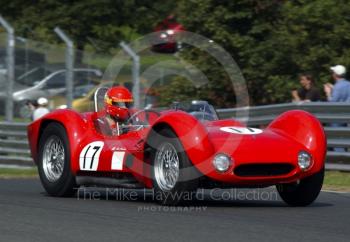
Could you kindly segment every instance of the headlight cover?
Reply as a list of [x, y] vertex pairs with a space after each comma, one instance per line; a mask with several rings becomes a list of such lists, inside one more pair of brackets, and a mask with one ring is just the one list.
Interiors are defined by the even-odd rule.
[[228, 170], [232, 163], [232, 161], [230, 157], [224, 154], [218, 154], [214, 157], [213, 162], [213, 164], [215, 168], [218, 172], [224, 172]]
[[312, 161], [312, 157], [308, 152], [304, 151], [300, 151], [298, 154], [298, 164], [301, 170], [306, 170], [311, 167]]

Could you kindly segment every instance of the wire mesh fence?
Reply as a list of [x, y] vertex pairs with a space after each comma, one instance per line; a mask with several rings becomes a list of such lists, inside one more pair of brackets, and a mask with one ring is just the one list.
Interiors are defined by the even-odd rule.
[[[5, 104], [7, 99], [12, 98], [14, 102], [14, 108], [13, 113], [15, 117], [29, 119], [31, 112], [29, 103], [36, 105], [36, 101], [41, 97], [46, 97], [49, 101], [49, 108], [52, 110], [58, 108], [64, 108], [67, 104], [66, 96], [67, 92], [66, 83], [66, 77], [67, 73], [66, 66], [67, 59], [65, 54], [67, 48], [63, 45], [51, 44], [18, 37], [15, 38], [15, 49], [14, 54], [15, 64], [14, 69], [15, 75], [12, 95], [8, 95], [6, 88], [8, 84], [7, 75], [7, 65], [8, 53], [6, 52], [7, 40], [6, 33], [0, 33], [0, 94], [1, 116], [5, 114]], [[111, 56], [105, 55], [99, 55], [93, 52], [84, 52], [75, 50], [75, 55], [82, 57], [74, 63], [73, 76], [73, 97], [74, 101], [85, 96], [100, 83], [103, 75], [103, 67], [104, 63], [108, 63]], [[91, 106], [88, 107], [80, 111], [89, 111]]]
[[[15, 118], [25, 121], [29, 121], [32, 113], [29, 103], [35, 104], [40, 97], [46, 97], [49, 102], [48, 106], [50, 110], [67, 107], [67, 93], [66, 80], [67, 70], [66, 66], [67, 60], [65, 44], [51, 44], [15, 36], [14, 67], [14, 75], [13, 92], [10, 96], [5, 90], [8, 84], [7, 75], [7, 63], [8, 55], [6, 51], [7, 43], [7, 35], [4, 31], [0, 36], [0, 117], [5, 115], [6, 100], [13, 98], [13, 113]], [[97, 88], [103, 86], [122, 85], [133, 91], [133, 59], [116, 43], [116, 48], [109, 52], [99, 53], [93, 45], [88, 45], [85, 51], [74, 50], [73, 91], [72, 109], [81, 112], [94, 111], [93, 94]], [[140, 108], [157, 106], [157, 93], [156, 88], [170, 82], [174, 77], [186, 75], [184, 68], [179, 68], [180, 64], [174, 55], [153, 53], [150, 49], [136, 53], [140, 56], [140, 87], [139, 92]], [[117, 73], [108, 74], [108, 70], [118, 69]]]

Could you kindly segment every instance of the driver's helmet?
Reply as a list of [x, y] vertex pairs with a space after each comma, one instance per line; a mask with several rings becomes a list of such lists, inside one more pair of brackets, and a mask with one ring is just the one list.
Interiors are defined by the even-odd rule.
[[124, 87], [120, 86], [116, 86], [108, 89], [105, 95], [104, 100], [105, 109], [108, 114], [115, 119], [119, 121], [124, 121], [129, 117], [129, 113], [128, 109], [132, 103], [133, 99], [132, 95], [128, 89]]

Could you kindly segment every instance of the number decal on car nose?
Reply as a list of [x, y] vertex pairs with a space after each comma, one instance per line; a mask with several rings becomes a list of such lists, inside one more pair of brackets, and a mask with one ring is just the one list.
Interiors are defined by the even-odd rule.
[[248, 135], [252, 135], [259, 134], [263, 132], [263, 130], [255, 128], [245, 127], [230, 126], [228, 127], [221, 127], [220, 130], [226, 132], [235, 134]]
[[101, 141], [95, 141], [85, 146], [83, 150], [81, 151], [79, 159], [80, 170], [95, 171], [97, 170], [99, 161], [99, 157], [101, 152], [104, 145], [105, 144]]

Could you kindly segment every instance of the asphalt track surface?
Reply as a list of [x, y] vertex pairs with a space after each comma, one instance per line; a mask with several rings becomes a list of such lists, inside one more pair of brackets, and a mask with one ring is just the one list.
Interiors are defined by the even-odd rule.
[[207, 191], [199, 197], [197, 201], [187, 206], [173, 207], [161, 207], [153, 202], [150, 195], [145, 196], [144, 192], [139, 192], [137, 196], [128, 190], [118, 192], [114, 190], [96, 189], [80, 190], [77, 196], [70, 198], [59, 198], [49, 197], [44, 191], [37, 179], [0, 179], [0, 241], [153, 241], [305, 241], [350, 241], [350, 194], [343, 193], [322, 192], [317, 201], [309, 207], [288, 207], [277, 197], [274, 189], [262, 190], [227, 190], [223, 192], [215, 191]]

